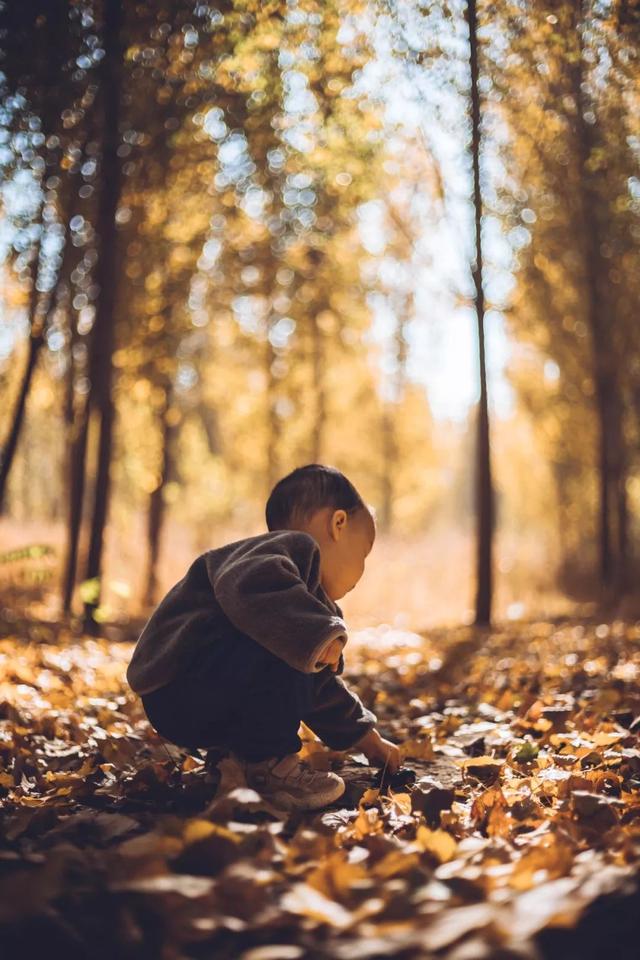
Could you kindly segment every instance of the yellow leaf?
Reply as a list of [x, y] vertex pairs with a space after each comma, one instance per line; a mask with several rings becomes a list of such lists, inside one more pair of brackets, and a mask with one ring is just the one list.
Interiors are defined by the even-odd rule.
[[398, 813], [407, 815], [412, 813], [412, 804], [411, 795], [405, 792], [397, 793], [393, 793], [390, 789], [390, 797]]
[[330, 899], [348, 897], [351, 893], [354, 887], [367, 881], [367, 871], [360, 863], [352, 863], [347, 860], [348, 853], [345, 849], [335, 851], [320, 859], [318, 866], [311, 873], [306, 876], [306, 883]]
[[185, 772], [189, 772], [196, 769], [200, 769], [203, 765], [203, 761], [190, 755], [185, 758], [185, 759], [182, 765], [182, 770]]
[[187, 822], [184, 831], [183, 838], [186, 845], [194, 843], [206, 838], [212, 834], [218, 832], [215, 825], [210, 821], [202, 819], [192, 819]]
[[357, 839], [361, 839], [365, 836], [383, 832], [384, 825], [377, 808], [373, 807], [369, 808], [360, 807], [358, 815], [352, 826], [354, 834]]
[[379, 788], [368, 788], [363, 794], [360, 800], [360, 807], [368, 804], [374, 804], [378, 801], [380, 794]]
[[12, 799], [21, 806], [34, 807], [45, 805], [49, 797], [21, 796], [19, 797], [12, 797]]
[[415, 842], [422, 851], [433, 853], [441, 863], [453, 859], [457, 851], [457, 843], [453, 837], [445, 831], [439, 829], [431, 830], [424, 826], [419, 826]]
[[419, 857], [418, 853], [410, 853], [404, 849], [400, 850], [393, 850], [387, 854], [372, 867], [371, 873], [379, 879], [387, 879], [397, 875], [406, 873], [414, 867], [419, 865]]
[[405, 741], [399, 745], [399, 750], [403, 760], [409, 757], [416, 759], [429, 760], [434, 759], [434, 753], [432, 743], [430, 737], [424, 737], [420, 739], [412, 739]]

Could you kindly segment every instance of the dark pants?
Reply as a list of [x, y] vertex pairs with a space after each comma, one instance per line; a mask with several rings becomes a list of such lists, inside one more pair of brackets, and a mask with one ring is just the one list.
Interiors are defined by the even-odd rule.
[[301, 720], [312, 713], [316, 674], [306, 674], [294, 669], [243, 633], [224, 639], [218, 637], [197, 654], [184, 672], [162, 688], [141, 697], [149, 721], [160, 735], [179, 746], [190, 748], [224, 747], [251, 762], [300, 751], [302, 744], [297, 732]]

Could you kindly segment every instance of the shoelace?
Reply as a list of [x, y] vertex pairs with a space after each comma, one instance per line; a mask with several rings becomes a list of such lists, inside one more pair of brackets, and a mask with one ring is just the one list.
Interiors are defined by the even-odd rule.
[[296, 761], [297, 765], [297, 769], [293, 766], [285, 772], [281, 776], [276, 772], [272, 770], [273, 775], [286, 782], [298, 785], [303, 785], [312, 783], [315, 778], [316, 771], [311, 768], [303, 761]]

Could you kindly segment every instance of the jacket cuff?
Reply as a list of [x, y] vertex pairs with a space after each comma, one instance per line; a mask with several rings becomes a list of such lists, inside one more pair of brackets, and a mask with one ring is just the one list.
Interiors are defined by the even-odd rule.
[[304, 672], [313, 673], [319, 672], [328, 665], [324, 663], [318, 663], [319, 658], [332, 641], [340, 637], [344, 637], [345, 644], [347, 637], [344, 626], [336, 625], [319, 643], [311, 653], [305, 666]]
[[330, 749], [341, 751], [352, 750], [357, 750], [357, 745], [371, 729], [375, 727], [377, 722], [377, 717], [365, 708], [365, 714], [357, 725], [358, 729], [357, 733], [354, 738], [353, 732], [350, 737], [331, 737], [330, 740], [322, 738]]

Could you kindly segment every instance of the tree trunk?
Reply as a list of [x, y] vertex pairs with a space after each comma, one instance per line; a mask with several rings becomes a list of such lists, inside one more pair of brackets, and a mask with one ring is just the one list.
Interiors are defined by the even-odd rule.
[[2, 513], [6, 492], [8, 478], [14, 459], [24, 419], [27, 400], [32, 383], [37, 361], [44, 339], [43, 331], [36, 332], [32, 330], [29, 338], [28, 357], [13, 415], [11, 426], [0, 459], [0, 514]]
[[[40, 235], [31, 275], [32, 285], [29, 308], [30, 335], [27, 361], [6, 442], [0, 453], [0, 515], [2, 514], [8, 479], [17, 449], [24, 420], [28, 398], [48, 323], [52, 297], [51, 293], [44, 297], [38, 296], [37, 285], [42, 247], [44, 205], [41, 201], [38, 212]], [[60, 122], [58, 95], [59, 85], [62, 81], [61, 68], [61, 54], [68, 42], [68, 0], [51, 1], [47, 13], [47, 60], [41, 99], [37, 96], [35, 110], [40, 114], [42, 127], [47, 133], [54, 132]], [[47, 180], [46, 163], [41, 181], [41, 190]], [[49, 159], [49, 155], [45, 152], [45, 158]]]
[[626, 486], [626, 471], [621, 475], [617, 490], [617, 525], [619, 560], [618, 586], [620, 594], [626, 593], [631, 585], [630, 569], [629, 530], [629, 511]]
[[66, 616], [70, 613], [77, 558], [77, 532], [73, 536], [73, 505], [75, 501], [73, 493], [74, 459], [74, 427], [76, 423], [74, 346], [77, 340], [73, 311], [70, 304], [67, 304], [68, 311], [70, 338], [68, 354], [69, 360], [66, 376], [64, 405], [63, 409], [67, 454], [64, 467], [62, 487], [67, 493], [67, 518], [65, 552], [61, 574], [61, 609]]
[[[67, 282], [67, 301], [66, 308], [70, 333], [69, 358], [64, 409], [64, 415], [67, 449], [63, 486], [67, 493], [67, 518], [66, 541], [62, 566], [61, 589], [61, 603], [64, 614], [68, 615], [71, 610], [71, 603], [76, 572], [78, 544], [84, 485], [84, 472], [86, 441], [86, 398], [83, 399], [81, 410], [76, 412], [74, 402], [74, 377], [75, 371], [73, 355], [75, 345], [78, 341], [74, 320], [74, 313], [71, 303], [70, 287], [71, 259], [75, 249], [69, 241], [69, 235], [67, 230], [64, 253], [60, 273], [60, 277]], [[73, 217], [75, 211], [72, 206], [67, 215], [67, 223]]]
[[595, 147], [594, 126], [586, 121], [585, 116], [590, 107], [584, 85], [584, 64], [582, 34], [583, 24], [582, 0], [577, 0], [574, 9], [574, 24], [578, 47], [578, 56], [570, 69], [572, 89], [576, 103], [575, 124], [576, 145], [581, 179], [580, 217], [580, 233], [583, 239], [584, 268], [586, 287], [586, 321], [591, 337], [598, 432], [599, 529], [599, 564], [601, 581], [605, 590], [616, 595], [622, 592], [627, 575], [626, 562], [628, 536], [626, 498], [626, 460], [622, 422], [622, 403], [617, 376], [617, 360], [614, 340], [616, 319], [607, 308], [601, 286], [608, 271], [600, 253], [602, 239], [598, 211], [602, 201], [588, 163]]
[[491, 620], [492, 596], [492, 578], [493, 500], [490, 454], [490, 440], [485, 348], [483, 266], [481, 234], [482, 200], [479, 163], [481, 142], [478, 49], [476, 0], [468, 0], [467, 5], [469, 36], [471, 95], [473, 190], [476, 258], [472, 273], [475, 290], [475, 305], [477, 321], [479, 360], [480, 397], [477, 416], [476, 469], [476, 570], [477, 584], [475, 606], [475, 625], [488, 625]]
[[150, 495], [147, 528], [147, 568], [145, 580], [144, 603], [149, 608], [155, 603], [157, 590], [157, 567], [160, 551], [161, 537], [165, 514], [164, 490], [167, 482], [172, 478], [174, 460], [173, 453], [176, 431], [176, 427], [171, 420], [171, 395], [168, 387], [166, 391], [167, 401], [161, 412], [162, 444], [161, 463], [159, 481], [157, 486]]
[[[90, 400], [98, 432], [98, 453], [93, 506], [85, 579], [100, 581], [104, 531], [107, 515], [110, 486], [110, 472], [114, 415], [112, 392], [113, 369], [112, 360], [115, 338], [115, 298], [117, 283], [117, 229], [115, 218], [120, 192], [120, 165], [118, 157], [121, 72], [122, 72], [121, 25], [123, 15], [122, 0], [104, 0], [104, 57], [101, 84], [104, 123], [102, 161], [100, 169], [101, 190], [97, 220], [97, 231], [99, 239], [99, 257], [96, 275], [99, 291], [90, 355]], [[95, 630], [94, 611], [99, 603], [99, 590], [95, 599], [85, 605], [85, 628]]]
[[[276, 358], [276, 353], [268, 338], [265, 347], [265, 370], [267, 381], [266, 393], [267, 435], [266, 464], [267, 492], [269, 493], [279, 478], [279, 457], [278, 453], [280, 434], [280, 421], [277, 408], [276, 381], [272, 369], [273, 364]], [[270, 330], [270, 322], [267, 329]]]
[[70, 613], [77, 568], [78, 552], [85, 484], [85, 468], [88, 427], [88, 402], [85, 398], [82, 410], [76, 415], [75, 422], [71, 423], [68, 468], [68, 493], [67, 536], [62, 583], [62, 608], [66, 616]]
[[382, 464], [383, 468], [382, 479], [381, 502], [380, 520], [379, 524], [381, 532], [389, 532], [393, 522], [393, 498], [394, 490], [393, 475], [397, 465], [397, 450], [394, 423], [394, 412], [390, 401], [384, 401], [382, 415]]
[[397, 431], [397, 418], [406, 388], [406, 373], [408, 354], [408, 347], [406, 337], [406, 330], [413, 311], [414, 298], [412, 294], [407, 301], [396, 308], [396, 321], [393, 338], [396, 368], [391, 384], [391, 396], [383, 401], [382, 426], [383, 471], [382, 480], [382, 500], [380, 520], [381, 531], [389, 532], [392, 528], [394, 517], [393, 505], [396, 486], [394, 481], [399, 459]]
[[[27, 401], [44, 336], [45, 328], [37, 286], [42, 239], [41, 234], [31, 271], [31, 287], [29, 303], [29, 327], [30, 331], [27, 360], [7, 437], [4, 446], [0, 452], [0, 516], [3, 512], [9, 475], [13, 464], [24, 420]], [[42, 232], [42, 220], [43, 206], [40, 204], [39, 217], [39, 225]]]
[[324, 336], [318, 321], [318, 310], [312, 312], [311, 320], [312, 330], [312, 364], [313, 384], [315, 404], [311, 443], [311, 462], [320, 464], [324, 447], [324, 436], [326, 421], [325, 365], [324, 346]]

